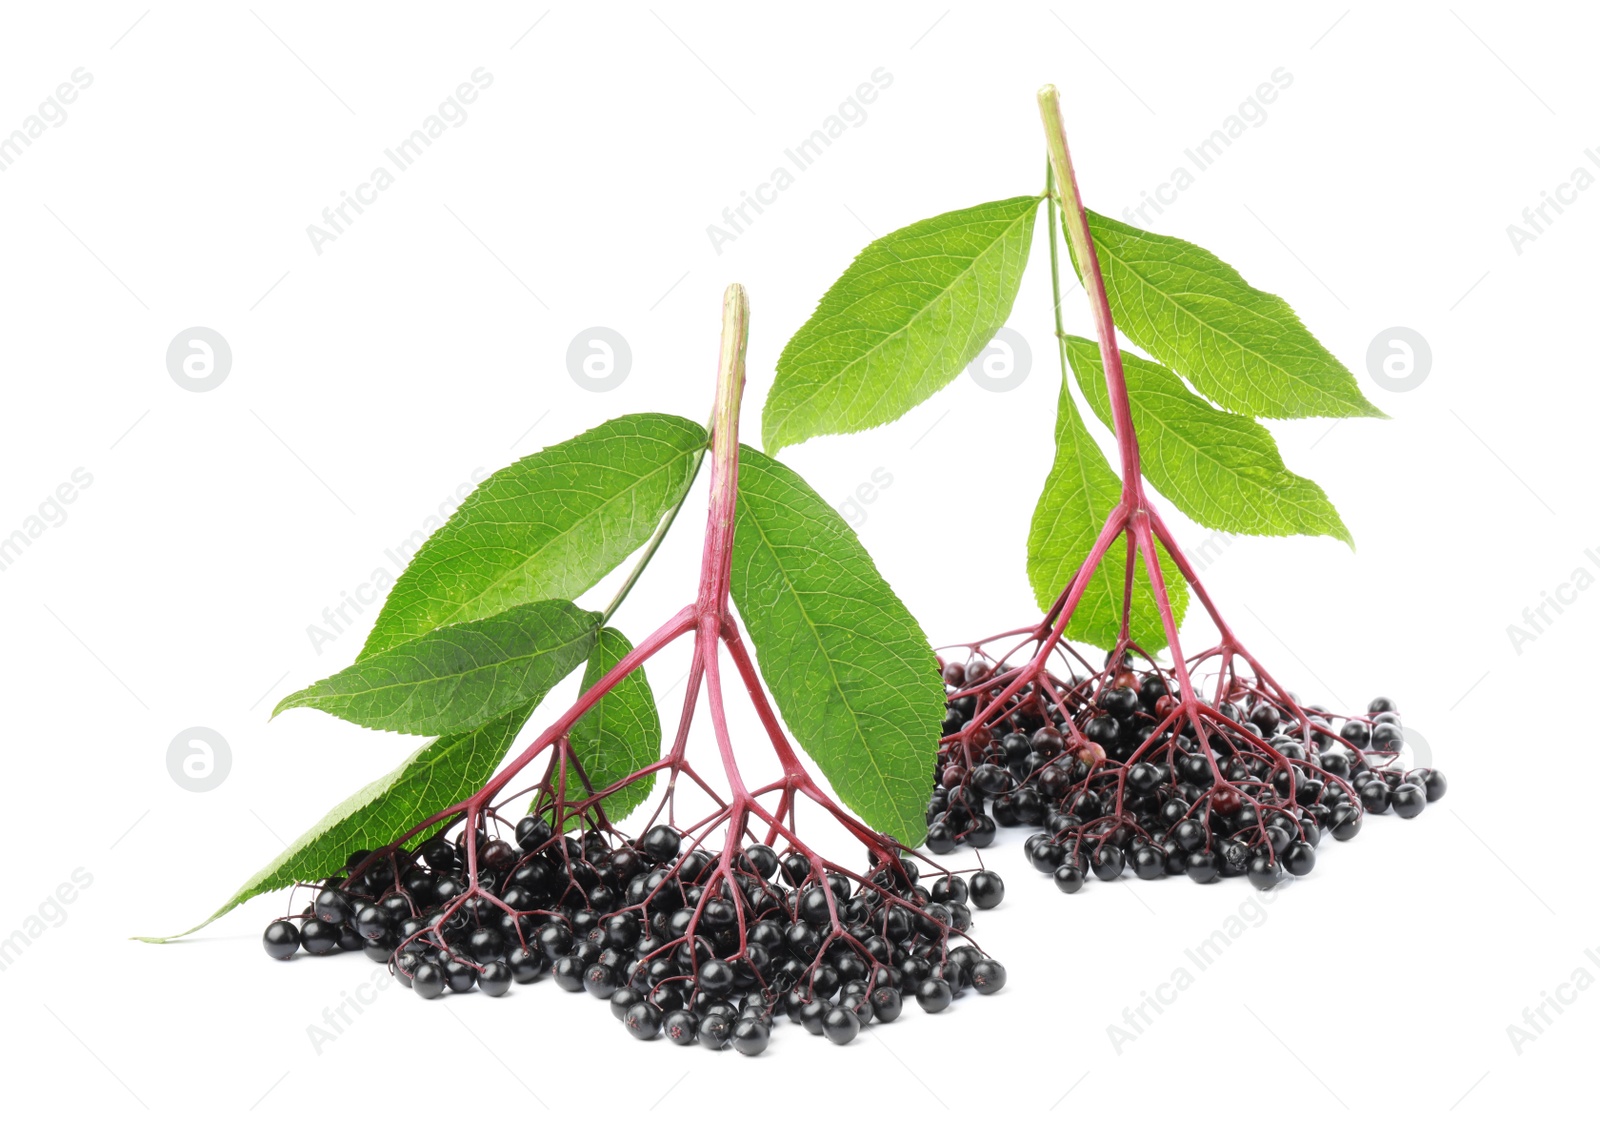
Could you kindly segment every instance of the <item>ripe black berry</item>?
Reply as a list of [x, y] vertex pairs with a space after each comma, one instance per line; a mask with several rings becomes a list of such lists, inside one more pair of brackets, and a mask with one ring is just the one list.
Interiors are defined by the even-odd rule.
[[301, 934], [291, 921], [278, 920], [268, 925], [262, 936], [263, 947], [270, 956], [278, 960], [289, 960], [301, 946]]
[[981, 910], [991, 909], [999, 905], [1005, 894], [1004, 882], [998, 874], [991, 871], [984, 870], [973, 874], [969, 880], [969, 898], [971, 903]]

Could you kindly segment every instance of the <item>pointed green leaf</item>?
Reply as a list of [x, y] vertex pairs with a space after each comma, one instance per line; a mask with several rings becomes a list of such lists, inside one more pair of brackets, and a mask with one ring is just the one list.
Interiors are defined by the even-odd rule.
[[914, 846], [925, 836], [925, 811], [930, 772], [944, 709], [944, 692], [937, 661], [924, 633], [874, 565], [868, 553], [838, 513], [789, 468], [749, 448], [742, 448], [731, 584], [733, 598], [753, 642], [762, 674], [788, 727], [843, 799], [869, 826]]
[[[1185, 514], [1201, 525], [1226, 532], [1261, 535], [1328, 535], [1351, 545], [1350, 533], [1318, 484], [1288, 471], [1271, 434], [1254, 420], [1215, 408], [1189, 391], [1182, 381], [1166, 367], [1123, 351], [1122, 359], [1144, 476]], [[1098, 343], [1078, 336], [1067, 339], [1068, 356], [1081, 391], [1100, 420], [1108, 426], [1113, 423]]]
[[572, 439], [526, 457], [490, 476], [420, 548], [389, 594], [362, 651], [362, 658], [392, 648], [443, 626], [488, 617], [516, 605], [550, 599], [575, 599], [647, 540], [662, 517], [685, 494], [708, 438], [704, 428], [686, 419], [661, 414], [635, 414], [608, 421]]
[[1353, 375], [1304, 326], [1285, 300], [1250, 286], [1237, 271], [1201, 247], [1179, 239], [1146, 231], [1091, 212], [1088, 217], [1114, 320], [1128, 339], [1191, 382], [1199, 391], [1229, 411], [1255, 417], [1381, 417], [1385, 415], [1363, 397]]
[[[1072, 581], [1120, 498], [1121, 484], [1083, 422], [1063, 378], [1056, 425], [1056, 456], [1033, 515], [1028, 540], [1028, 575], [1040, 608], [1048, 609]], [[1121, 540], [1114, 543], [1093, 574], [1069, 623], [1065, 636], [1108, 650], [1115, 645], [1120, 633], [1127, 562], [1127, 545]], [[1168, 645], [1142, 558], [1136, 555], [1130, 623], [1130, 638], [1152, 656]], [[1159, 559], [1175, 620], [1181, 624], [1188, 601], [1188, 587], [1163, 551]]]
[[444, 627], [383, 652], [360, 658], [354, 665], [283, 699], [272, 715], [290, 708], [313, 707], [366, 727], [419, 734], [439, 735], [473, 729], [513, 709], [525, 711], [587, 658], [594, 645], [600, 614], [582, 610], [566, 600], [548, 600], [516, 607], [486, 619]]
[[299, 883], [315, 882], [340, 871], [351, 853], [390, 844], [422, 820], [472, 796], [487, 782], [507, 755], [531, 711], [531, 705], [471, 731], [444, 736], [422, 746], [393, 771], [372, 782], [342, 802], [245, 883], [210, 917], [184, 933], [166, 937], [142, 937], [143, 942], [166, 942], [195, 932], [254, 896]]
[[[575, 723], [569, 735], [570, 743], [594, 790], [602, 789], [657, 761], [661, 756], [662, 730], [654, 698], [642, 665], [631, 672]], [[632, 645], [620, 631], [609, 627], [603, 630], [585, 668], [580, 693], [587, 691], [632, 651]], [[601, 801], [608, 819], [618, 822], [646, 799], [656, 779], [653, 774], [622, 789]]]
[[821, 299], [813, 315], [788, 342], [778, 361], [776, 379], [763, 410], [763, 440], [769, 453], [821, 434], [862, 431], [894, 420], [950, 382], [985, 347], [1008, 318], [1026, 265], [1039, 198], [1024, 196], [980, 205], [915, 223], [869, 244]]

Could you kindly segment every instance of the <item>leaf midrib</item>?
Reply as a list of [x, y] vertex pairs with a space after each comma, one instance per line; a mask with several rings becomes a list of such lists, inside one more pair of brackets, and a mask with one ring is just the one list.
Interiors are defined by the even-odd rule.
[[[780, 564], [774, 563], [773, 567], [804, 620], [816, 649], [820, 652], [836, 691], [842, 699], [847, 695], [834, 670], [833, 661], [828, 655], [817, 628], [806, 610], [797, 589]], [[872, 751], [854, 708], [847, 702], [843, 707], [849, 713], [857, 742], [868, 748], [858, 754], [865, 757], [876, 775], [878, 789], [888, 795], [889, 808], [894, 809], [895, 801], [888, 780]], [[755, 526], [762, 543], [776, 560], [778, 552], [758, 520], [753, 515], [749, 522]]]
[[[1243, 353], [1251, 355], [1268, 368], [1280, 374], [1302, 388], [1307, 389], [1320, 399], [1336, 400], [1332, 395], [1242, 342], [1226, 331], [1200, 318], [1160, 288], [1125, 257], [1120, 256], [1098, 239], [1095, 248], [1111, 261], [1137, 278], [1145, 290], [1153, 292], [1176, 312], [1200, 328], [1226, 340]], [[1201, 275], [1216, 276], [1193, 266], [1184, 266]], [[1245, 282], [1245, 288], [1265, 296], [1271, 295], [1252, 288]], [[1230, 306], [1243, 307], [1235, 300], [1228, 300]], [[1218, 298], [1210, 293], [1194, 293], [1195, 295]], [[1229, 396], [1239, 397], [1243, 405], [1242, 396], [1230, 390]], [[1215, 278], [1220, 281], [1233, 285], [1225, 278]], [[1208, 369], [1207, 373], [1213, 377], [1220, 376]]]

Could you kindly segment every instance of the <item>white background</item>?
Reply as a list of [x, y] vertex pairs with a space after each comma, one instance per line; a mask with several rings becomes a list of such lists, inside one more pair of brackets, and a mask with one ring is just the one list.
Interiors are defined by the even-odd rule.
[[[0, 177], [5, 389], [0, 536], [17, 529], [79, 467], [94, 481], [0, 578], [9, 848], [0, 935], [21, 927], [77, 868], [94, 881], [0, 976], [6, 1096], [106, 1114], [305, 1116], [367, 1108], [697, 1112], [767, 1106], [797, 1092], [859, 1110], [1338, 1115], [1350, 1111], [1495, 1116], [1587, 1095], [1600, 995], [1585, 990], [1519, 1055], [1506, 1029], [1581, 968], [1600, 978], [1600, 909], [1594, 898], [1590, 695], [1600, 592], [1586, 590], [1519, 652], [1506, 629], [1581, 567], [1600, 576], [1594, 473], [1593, 254], [1600, 190], [1587, 191], [1519, 254], [1506, 231], [1600, 146], [1592, 76], [1595, 27], [1578, 6], [956, 6], [475, 6], [470, 10], [269, 4], [39, 6], [3, 17], [0, 133], [17, 127], [79, 66], [94, 82]], [[748, 439], [782, 345], [868, 238], [945, 210], [1040, 189], [1045, 161], [1032, 93], [1058, 83], [1088, 204], [1114, 215], [1153, 189], [1277, 67], [1294, 83], [1152, 228], [1197, 240], [1291, 303], [1393, 420], [1275, 424], [1288, 464], [1324, 485], [1358, 540], [1232, 541], [1204, 572], [1244, 639], [1305, 696], [1351, 707], [1390, 692], [1452, 780], [1449, 796], [1413, 823], [1379, 818], [1264, 907], [1245, 882], [1096, 885], [1069, 900], [1021, 863], [1019, 831], [990, 851], [1011, 892], [974, 930], [1012, 978], [1003, 995], [904, 1019], [838, 1050], [782, 1024], [762, 1060], [630, 1043], [601, 1006], [545, 986], [428, 1006], [393, 987], [317, 1055], [306, 1030], [376, 968], [363, 957], [271, 963], [257, 939], [285, 899], [257, 899], [187, 943], [150, 947], [125, 938], [187, 927], [340, 797], [402, 758], [410, 744], [308, 711], [266, 722], [276, 698], [347, 663], [372, 615], [318, 653], [306, 632], [468, 478], [625, 411], [667, 410], [702, 419], [710, 403], [721, 288], [742, 280], [752, 298]], [[937, 643], [1033, 621], [1023, 569], [1025, 524], [1047, 465], [1056, 381], [1042, 243], [1010, 324], [1032, 343], [1034, 369], [1014, 393], [989, 393], [965, 376], [893, 426], [784, 453], [828, 499], [841, 503], [879, 467], [893, 476], [859, 525], [866, 545]], [[469, 113], [319, 256], [305, 232], [479, 66], [494, 76]], [[880, 66], [894, 79], [866, 114], [720, 255], [705, 231]], [[1184, 951], [1239, 914], [1264, 916], [1119, 1055], [1106, 1028], [1187, 962]], [[700, 514], [693, 506], [618, 622], [637, 637], [691, 595]], [[626, 335], [634, 366], [618, 390], [591, 393], [567, 375], [568, 342], [597, 323]], [[1366, 372], [1368, 343], [1397, 324], [1430, 341], [1431, 375], [1411, 393], [1386, 392]], [[202, 324], [231, 343], [231, 374], [211, 393], [186, 392], [165, 369], [168, 342]], [[220, 787], [192, 794], [168, 776], [168, 743], [197, 724], [226, 737], [233, 763]], [[1088, 329], [1081, 301], [1068, 298], [1069, 330]], [[680, 671], [670, 660], [652, 674], [660, 693]]]

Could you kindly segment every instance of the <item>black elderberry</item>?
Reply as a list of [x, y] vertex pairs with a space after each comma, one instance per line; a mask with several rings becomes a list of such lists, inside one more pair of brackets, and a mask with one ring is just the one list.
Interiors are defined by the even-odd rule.
[[881, 986], [874, 989], [871, 995], [871, 1000], [874, 1018], [880, 1022], [889, 1023], [898, 1018], [903, 1008], [903, 999], [899, 990], [889, 986]]
[[1359, 833], [1362, 822], [1362, 813], [1358, 808], [1346, 802], [1334, 810], [1330, 822], [1330, 831], [1337, 840], [1344, 841], [1350, 840]]
[[860, 1031], [861, 1022], [857, 1014], [850, 1007], [834, 1006], [827, 1010], [822, 1019], [822, 1034], [831, 1042], [841, 1046], [852, 1042]]
[[996, 907], [1004, 899], [1005, 887], [1002, 878], [995, 872], [984, 870], [973, 874], [969, 880], [969, 901], [980, 910], [987, 910]]
[[640, 847], [647, 856], [658, 863], [664, 863], [678, 856], [681, 845], [681, 836], [676, 829], [668, 825], [658, 824], [647, 831], [640, 841]]
[[470, 991], [475, 985], [479, 975], [478, 969], [466, 958], [450, 953], [442, 962], [442, 966], [447, 984], [452, 992], [463, 993]]
[[1135, 875], [1142, 880], [1153, 880], [1163, 878], [1166, 874], [1166, 852], [1160, 848], [1148, 845], [1141, 845], [1134, 849], [1132, 862]]
[[1121, 733], [1120, 723], [1113, 717], [1107, 716], [1096, 716], [1085, 722], [1084, 733], [1089, 739], [1103, 747], [1109, 748], [1117, 742]]
[[732, 1026], [731, 1043], [734, 1049], [744, 1056], [751, 1057], [761, 1054], [767, 1047], [770, 1037], [770, 1027], [762, 1020], [741, 1018]]
[[1124, 855], [1120, 847], [1110, 842], [1098, 846], [1091, 854], [1091, 866], [1095, 876], [1102, 880], [1109, 881], [1117, 879], [1123, 873], [1125, 865]]
[[340, 929], [333, 924], [324, 920], [313, 918], [305, 920], [300, 932], [300, 944], [309, 955], [321, 956], [333, 953], [339, 948]]
[[543, 955], [536, 947], [530, 948], [519, 946], [513, 948], [507, 957], [507, 963], [513, 978], [519, 984], [532, 983], [542, 978], [546, 968], [546, 960]]
[[1422, 812], [1427, 802], [1427, 796], [1424, 788], [1409, 781], [1395, 787], [1390, 796], [1390, 804], [1395, 813], [1402, 818], [1414, 818]]
[[735, 970], [725, 961], [714, 958], [703, 963], [699, 968], [697, 978], [700, 989], [712, 996], [721, 996], [732, 990], [735, 980]]
[[324, 922], [336, 925], [344, 923], [353, 917], [354, 911], [349, 895], [338, 887], [325, 888], [317, 895], [313, 908], [316, 917]]
[[[624, 1026], [633, 1037], [640, 1040], [650, 1040], [660, 1033], [664, 1016], [659, 1008], [647, 1001], [641, 1000], [631, 1005], [626, 1011], [622, 1019]], [[680, 1010], [673, 1015], [683, 1015]]]
[[1262, 891], [1272, 889], [1283, 877], [1283, 866], [1268, 855], [1257, 855], [1251, 858], [1248, 873], [1248, 877], [1252, 885]]
[[1007, 972], [1002, 964], [992, 959], [982, 959], [971, 968], [971, 984], [974, 990], [982, 995], [991, 995], [1004, 987], [1007, 979]]
[[697, 1041], [699, 1030], [699, 1017], [692, 1011], [681, 1009], [668, 1013], [662, 1020], [662, 1032], [669, 1041], [680, 1046], [689, 1046]]
[[484, 965], [477, 979], [479, 989], [491, 997], [503, 996], [509, 989], [514, 977], [510, 968], [504, 961], [493, 961]]
[[1188, 854], [1185, 872], [1193, 882], [1201, 884], [1211, 883], [1220, 876], [1217, 858], [1212, 852], [1199, 851]]
[[1370, 741], [1372, 750], [1376, 752], [1391, 752], [1396, 751], [1403, 745], [1404, 739], [1402, 730], [1398, 725], [1385, 722], [1372, 725]]
[[488, 927], [481, 927], [472, 931], [467, 940], [468, 952], [473, 960], [481, 964], [487, 963], [503, 956], [504, 950], [504, 941], [499, 931]]
[[412, 973], [411, 984], [413, 991], [426, 1000], [436, 999], [445, 992], [447, 984], [444, 969], [430, 962], [420, 962]]
[[581, 959], [575, 955], [568, 954], [558, 957], [554, 962], [551, 973], [559, 987], [568, 992], [580, 992], [584, 990], [584, 978], [585, 966]]
[[832, 1007], [829, 1001], [820, 997], [806, 1000], [802, 996], [802, 1002], [799, 1008], [798, 1023], [810, 1034], [817, 1036], [823, 1035], [825, 1017]]
[[607, 966], [596, 962], [585, 969], [582, 975], [582, 988], [597, 999], [608, 1000], [618, 991], [619, 983], [614, 971]]
[[619, 1021], [623, 1020], [628, 1010], [635, 1004], [644, 999], [644, 995], [634, 988], [618, 988], [610, 997], [608, 1002], [613, 1016]]
[[263, 947], [270, 956], [278, 960], [289, 960], [301, 946], [301, 933], [292, 922], [285, 920], [277, 920], [267, 926], [262, 937]]
[[1367, 782], [1360, 788], [1359, 795], [1364, 809], [1368, 812], [1379, 814], [1385, 813], [1390, 807], [1391, 799], [1391, 791], [1387, 784], [1379, 778]]
[[1064, 894], [1073, 894], [1080, 890], [1085, 882], [1083, 871], [1076, 861], [1068, 861], [1057, 866], [1052, 873], [1052, 878], [1057, 888]]
[[931, 977], [919, 984], [916, 991], [916, 1001], [924, 1011], [930, 1013], [938, 1013], [948, 1008], [953, 999], [953, 993], [950, 985], [945, 981]]

